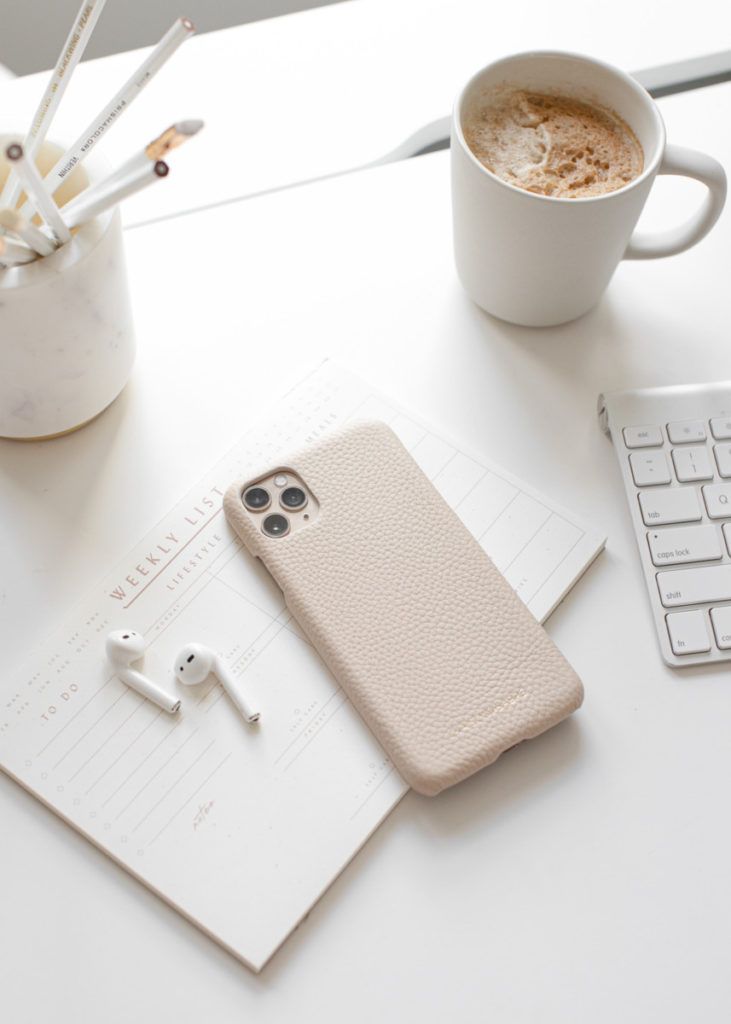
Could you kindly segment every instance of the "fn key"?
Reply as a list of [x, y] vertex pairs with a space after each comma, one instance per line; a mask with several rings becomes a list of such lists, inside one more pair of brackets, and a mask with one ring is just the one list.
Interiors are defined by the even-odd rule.
[[667, 614], [666, 620], [673, 653], [678, 656], [709, 652], [711, 647], [706, 621], [705, 612], [698, 610], [691, 611]]

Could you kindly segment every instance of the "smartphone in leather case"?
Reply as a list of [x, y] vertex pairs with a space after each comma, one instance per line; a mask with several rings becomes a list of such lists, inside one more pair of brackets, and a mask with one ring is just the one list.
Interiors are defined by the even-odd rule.
[[406, 781], [421, 794], [434, 795], [496, 760], [503, 751], [552, 727], [580, 706], [584, 692], [578, 677], [463, 524], [438, 493], [391, 430], [380, 421], [350, 424], [254, 477], [230, 486], [223, 500], [227, 518], [250, 552], [261, 559], [284, 593], [288, 607]]

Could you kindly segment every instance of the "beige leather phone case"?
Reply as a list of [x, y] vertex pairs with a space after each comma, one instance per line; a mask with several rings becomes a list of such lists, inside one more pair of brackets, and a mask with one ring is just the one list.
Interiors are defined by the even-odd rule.
[[414, 462], [390, 428], [376, 421], [351, 425], [269, 469], [295, 472], [308, 487], [320, 508], [312, 521], [283, 537], [270, 538], [261, 531], [261, 519], [245, 510], [241, 493], [257, 479], [240, 481], [228, 489], [224, 503], [227, 518], [250, 551], [263, 561], [283, 591], [287, 605], [407, 782], [420, 793], [434, 795], [496, 760], [503, 751], [550, 728], [580, 706], [584, 694], [580, 680], [471, 535]]

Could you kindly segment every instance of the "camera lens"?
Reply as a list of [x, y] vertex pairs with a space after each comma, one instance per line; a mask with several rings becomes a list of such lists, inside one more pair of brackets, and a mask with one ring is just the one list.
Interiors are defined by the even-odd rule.
[[285, 507], [291, 509], [299, 509], [303, 508], [307, 501], [307, 497], [304, 491], [300, 488], [296, 486], [291, 486], [282, 491], [280, 498], [280, 503]]
[[246, 507], [253, 511], [261, 511], [268, 507], [270, 503], [270, 496], [267, 490], [261, 487], [256, 486], [250, 488], [244, 492], [243, 499]]
[[262, 529], [265, 534], [271, 537], [280, 537], [286, 535], [289, 530], [289, 521], [284, 515], [274, 513], [267, 516], [264, 520], [262, 525]]

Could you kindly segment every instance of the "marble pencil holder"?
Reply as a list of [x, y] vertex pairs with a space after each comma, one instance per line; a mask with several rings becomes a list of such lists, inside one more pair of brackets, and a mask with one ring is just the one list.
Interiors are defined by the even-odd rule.
[[[124, 387], [134, 362], [135, 344], [119, 212], [115, 208], [78, 227], [70, 241], [50, 255], [33, 262], [0, 270], [0, 437], [27, 440], [56, 437], [86, 424], [111, 404]], [[106, 162], [94, 155], [73, 171], [55, 196], [60, 207], [86, 187], [110, 173]], [[46, 142], [35, 157], [42, 174], [47, 172], [63, 150]], [[10, 170], [4, 158], [0, 159], [0, 188]], [[0, 153], [4, 153], [8, 137], [0, 135]]]

